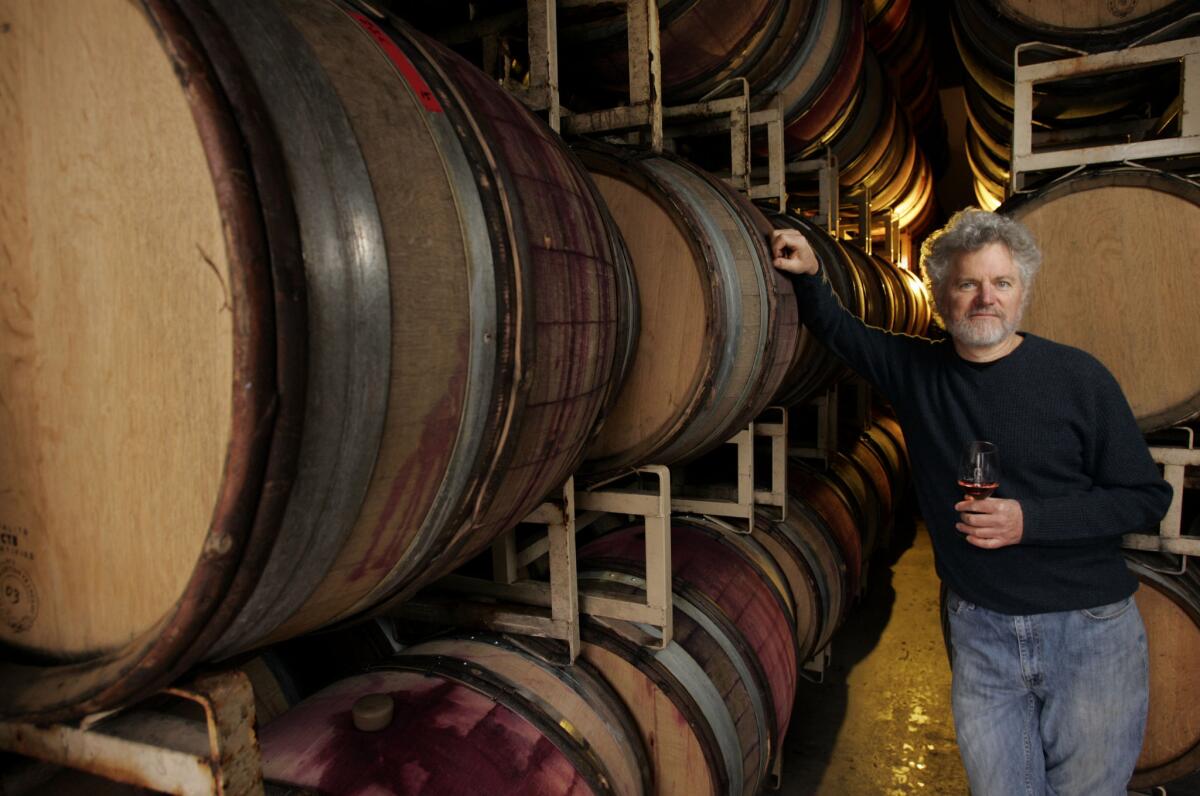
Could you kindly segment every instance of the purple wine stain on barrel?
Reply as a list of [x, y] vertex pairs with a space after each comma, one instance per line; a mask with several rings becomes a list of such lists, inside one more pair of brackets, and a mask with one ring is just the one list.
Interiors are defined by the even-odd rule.
[[[582, 796], [593, 792], [560, 750], [524, 718], [464, 685], [414, 672], [379, 672], [341, 682], [312, 697], [263, 728], [262, 741], [265, 780], [311, 788], [335, 796], [385, 792], [399, 794], [458, 794]], [[362, 732], [354, 726], [351, 707], [359, 697], [376, 692], [390, 695], [395, 707], [391, 724], [378, 732]]]
[[453, 374], [443, 397], [422, 420], [422, 431], [416, 454], [397, 470], [393, 478], [391, 491], [372, 532], [370, 547], [350, 574], [353, 581], [368, 575], [389, 571], [402, 556], [406, 547], [419, 528], [413, 525], [413, 507], [429, 504], [442, 483], [445, 461], [449, 459], [459, 432], [463, 403], [462, 397], [467, 377], [466, 364], [470, 344], [469, 333], [464, 331], [456, 342], [457, 361], [464, 363], [464, 367]]

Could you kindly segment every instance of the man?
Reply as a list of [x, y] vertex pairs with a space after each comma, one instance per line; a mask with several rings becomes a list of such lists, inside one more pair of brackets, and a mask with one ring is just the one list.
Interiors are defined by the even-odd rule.
[[[870, 328], [844, 310], [819, 272], [820, 266], [803, 233], [778, 229], [772, 239], [776, 267], [793, 275], [803, 320], [818, 338], [879, 389], [895, 408], [908, 444], [918, 502], [932, 537], [937, 571], [946, 586], [953, 655], [952, 702], [958, 741], [973, 796], [1036, 794], [1088, 796], [1123, 793], [1141, 749], [1148, 698], [1148, 663], [1144, 628], [1132, 596], [1138, 584], [1120, 553], [1120, 535], [1153, 527], [1170, 506], [1171, 489], [1159, 475], [1119, 386], [1100, 362], [1081, 351], [1017, 330], [1042, 256], [1027, 229], [1007, 217], [974, 209], [960, 212], [922, 247], [922, 264], [950, 339], [935, 342]], [[956, 481], [958, 456], [975, 439], [996, 444], [1000, 463], [999, 488], [987, 499], [966, 500]]]

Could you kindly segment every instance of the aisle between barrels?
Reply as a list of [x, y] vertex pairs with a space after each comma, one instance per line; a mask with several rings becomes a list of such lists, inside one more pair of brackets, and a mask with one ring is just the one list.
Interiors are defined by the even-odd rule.
[[832, 656], [821, 683], [800, 683], [791, 729], [786, 740], [781, 793], [790, 796], [902, 795], [920, 793], [936, 796], [960, 796], [967, 792], [965, 775], [958, 757], [949, 700], [950, 672], [944, 650], [938, 616], [938, 586], [929, 536], [922, 524], [911, 544], [894, 563], [881, 556], [872, 561], [865, 593], [832, 641]]

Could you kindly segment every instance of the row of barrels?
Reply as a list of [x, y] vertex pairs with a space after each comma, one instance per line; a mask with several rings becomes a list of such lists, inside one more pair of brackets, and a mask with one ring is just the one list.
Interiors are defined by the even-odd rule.
[[[556, 642], [450, 629], [411, 644], [359, 674], [343, 678], [280, 712], [267, 707], [261, 733], [264, 776], [269, 782], [338, 795], [382, 788], [394, 793], [751, 794], [761, 793], [790, 726], [799, 666], [827, 645], [858, 593], [864, 558], [879, 547], [905, 479], [904, 448], [894, 420], [883, 416], [826, 468], [796, 465], [788, 520], [776, 523], [763, 515], [752, 534], [702, 517], [675, 517], [672, 528], [673, 640], [659, 649], [652, 629], [629, 622], [583, 617], [581, 657], [567, 665]], [[578, 551], [580, 588], [606, 595], [645, 599], [645, 529], [625, 524], [595, 537]], [[257, 691], [271, 694], [287, 666], [256, 667]]]
[[[747, 0], [661, 0], [657, 3], [661, 60], [661, 97], [668, 106], [694, 102], [727, 88], [732, 81], [745, 80], [754, 108], [778, 107], [783, 115], [786, 159], [813, 158], [828, 150], [837, 158], [842, 185], [847, 189], [869, 188], [876, 209], [891, 209], [902, 227], [916, 232], [928, 224], [934, 212], [932, 169], [914, 134], [934, 123], [937, 91], [926, 44], [915, 36], [920, 26], [906, 24], [908, 2], [891, 3], [877, 27], [876, 37], [895, 57], [895, 78], [886, 73], [867, 41], [867, 22], [861, 0]], [[626, 12], [620, 6], [567, 7], [558, 11], [559, 66], [565, 103], [574, 110], [609, 106], [626, 97], [629, 75]], [[523, 0], [497, 0], [475, 8], [476, 18], [499, 20], [493, 24], [517, 40], [524, 36]], [[461, 29], [469, 11], [452, 2], [448, 7], [416, 14], [420, 21], [436, 31], [440, 20], [454, 20], [453, 29]], [[921, 80], [918, 103], [897, 102], [895, 86], [908, 87]], [[796, 199], [801, 200], [807, 192], [799, 185]]]
[[929, 159], [936, 176], [943, 172], [949, 155], [948, 132], [942, 111], [938, 77], [932, 53], [932, 40], [927, 18], [927, 9], [911, 0], [864, 0], [864, 12], [866, 16], [868, 44], [877, 54], [900, 106], [911, 121], [918, 144]]
[[[1022, 328], [1086, 350], [1100, 358], [1116, 375], [1144, 432], [1167, 427], [1200, 414], [1200, 382], [1193, 369], [1178, 366], [1190, 357], [1190, 342], [1200, 330], [1190, 299], [1200, 287], [1193, 264], [1199, 252], [1191, 232], [1200, 228], [1200, 185], [1191, 174], [1166, 161], [1155, 168], [1097, 166], [1048, 181], [1032, 192], [1006, 198], [1011, 155], [1013, 47], [1023, 42], [1043, 42], [1084, 51], [1105, 51], [1164, 36], [1175, 38], [1195, 33], [1196, 20], [1188, 3], [1166, 1], [1133, 5], [1078, 3], [1031, 4], [1004, 0], [974, 0], [952, 4], [950, 22], [967, 72], [964, 87], [967, 115], [966, 154], [976, 179], [976, 195], [981, 205], [1020, 219], [1035, 233], [1047, 264], [1037, 278], [1037, 295], [1025, 314]], [[1157, 67], [1042, 84], [1035, 91], [1033, 117], [1036, 130], [1046, 132], [1155, 118], [1164, 113], [1179, 94], [1177, 81]], [[1079, 307], [1103, 308], [1107, 322], [1101, 323]], [[1046, 52], [1032, 51], [1023, 56], [1024, 63], [1048, 57]], [[1136, 278], [1126, 268], [1135, 261], [1140, 266]]]
[[[1134, 4], [1063, 2], [1033, 4], [1016, 0], [973, 0], [951, 4], [951, 29], [965, 69], [964, 88], [967, 104], [967, 157], [975, 178], [975, 193], [982, 207], [994, 210], [1007, 194], [1014, 100], [1014, 49], [1021, 44], [1038, 43], [1021, 56], [1024, 65], [1073, 53], [1115, 50], [1135, 44], [1195, 35], [1198, 29], [1192, 3], [1176, 0]], [[1161, 117], [1176, 102], [1180, 92], [1177, 66], [1168, 64], [1117, 73], [1082, 77], [1035, 85], [1032, 111], [1034, 131], [1044, 133]]]
[[[587, 146], [572, 152], [550, 129], [473, 65], [413, 29], [341, 0], [106, 0], [69, 13], [19, 1], [7, 7], [3, 77], [18, 111], [1, 130], [16, 187], [0, 197], [5, 263], [0, 479], [0, 580], [3, 584], [0, 716], [52, 721], [118, 706], [180, 677], [200, 660], [218, 660], [393, 606], [482, 551], [581, 467], [596, 476], [645, 463], [675, 464], [720, 445], [774, 399], [797, 400], [828, 383], [808, 373], [816, 349], [802, 335], [790, 283], [772, 268], [766, 237], [774, 221], [711, 175], [675, 157]], [[910, 275], [830, 241], [830, 267], [848, 307], [897, 332], [922, 333], [929, 302]]]

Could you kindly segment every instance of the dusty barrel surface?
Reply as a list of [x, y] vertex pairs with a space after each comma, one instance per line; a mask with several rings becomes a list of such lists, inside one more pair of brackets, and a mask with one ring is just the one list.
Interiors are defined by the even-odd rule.
[[1065, 178], [1021, 199], [1010, 201], [1002, 209], [1029, 226], [1042, 249], [1045, 263], [1037, 277], [1034, 296], [1022, 322], [1022, 329], [1086, 350], [1102, 361], [1118, 380], [1143, 431], [1178, 423], [1200, 412], [1200, 370], [1180, 365], [1193, 360], [1194, 341], [1200, 338], [1200, 315], [1194, 306], [1200, 280], [1195, 264], [1200, 261], [1200, 239], [1187, 231], [1200, 229], [1200, 185], [1175, 175], [1144, 169], [1106, 169]]
[[550, 130], [465, 61], [400, 25], [386, 27], [333, 0], [112, 3], [66, 11], [17, 2], [5, 8], [9, 30], [0, 69], [18, 110], [0, 128], [14, 191], [4, 191], [4, 356], [0, 511], [20, 542], [0, 552], [2, 577], [23, 599], [3, 616], [0, 714], [59, 718], [113, 706], [170, 680], [194, 663], [314, 629], [407, 594], [488, 545], [576, 469], [629, 349], [632, 278], [586, 173]]
[[582, 148], [577, 151], [592, 176], [629, 249], [641, 304], [639, 345], [628, 374], [601, 431], [587, 451], [587, 467], [597, 473], [645, 464], [672, 464], [692, 458], [723, 443], [767, 407], [793, 357], [798, 329], [792, 284], [773, 268], [767, 244], [769, 225], [758, 210], [711, 175], [672, 157], [604, 148]]

